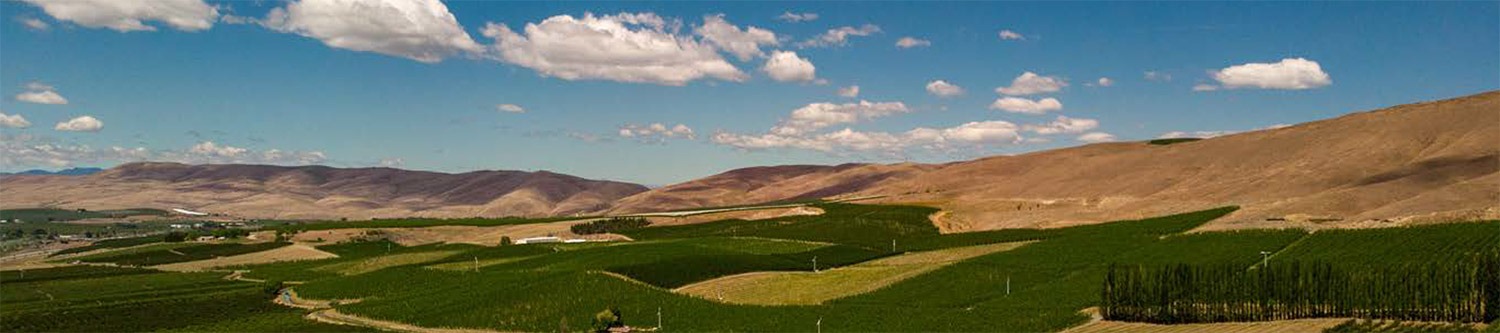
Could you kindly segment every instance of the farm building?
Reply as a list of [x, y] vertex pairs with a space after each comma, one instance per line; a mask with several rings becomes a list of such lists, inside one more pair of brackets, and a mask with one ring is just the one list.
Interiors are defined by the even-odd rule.
[[527, 244], [550, 243], [558, 243], [563, 241], [557, 237], [547, 236], [542, 237], [536, 237], [524, 238], [517, 241], [516, 244]]

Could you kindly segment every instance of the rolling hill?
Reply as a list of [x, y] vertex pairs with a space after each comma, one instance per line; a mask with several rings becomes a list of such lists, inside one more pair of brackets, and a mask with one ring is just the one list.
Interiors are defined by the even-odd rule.
[[1500, 217], [1500, 91], [1446, 100], [1404, 105], [1286, 127], [1165, 145], [1131, 142], [1107, 143], [937, 165], [916, 164], [767, 167], [740, 169], [623, 198], [613, 211], [624, 212], [742, 204], [824, 196], [884, 196], [880, 202], [925, 204], [944, 208], [937, 224], [949, 232], [1025, 227], [1057, 227], [1160, 215], [1237, 204], [1244, 209], [1208, 225], [1205, 229], [1264, 227], [1356, 227], [1443, 220]]
[[289, 167], [260, 165], [188, 165], [173, 163], [142, 162], [125, 164], [88, 176], [19, 175], [0, 178], [0, 208], [52, 206], [74, 208], [105, 209], [128, 207], [177, 207], [249, 217], [272, 218], [356, 218], [424, 216], [437, 217], [460, 217], [541, 216], [564, 215], [606, 208], [619, 198], [647, 190], [644, 186], [619, 182], [592, 180], [550, 172], [482, 171], [455, 174], [382, 168], [362, 168], [346, 169], [318, 166]]

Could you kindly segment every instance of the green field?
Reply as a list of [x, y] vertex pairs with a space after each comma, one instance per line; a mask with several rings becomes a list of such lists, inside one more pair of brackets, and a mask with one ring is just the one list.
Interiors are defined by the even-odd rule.
[[[653, 328], [659, 308], [664, 331], [811, 331], [820, 319], [825, 331], [1057, 331], [1089, 320], [1080, 310], [1100, 304], [1101, 284], [1110, 265], [1222, 265], [1249, 268], [1261, 262], [1261, 251], [1274, 252], [1270, 264], [1300, 260], [1325, 260], [1361, 266], [1384, 262], [1448, 261], [1500, 239], [1500, 221], [1392, 229], [1333, 231], [1272, 230], [1184, 233], [1236, 209], [1232, 207], [1139, 220], [1045, 230], [1026, 229], [942, 235], [926, 219], [934, 210], [926, 207], [819, 204], [826, 214], [754, 221], [732, 220], [692, 225], [642, 228], [622, 231], [636, 242], [516, 245], [493, 247], [453, 244], [404, 247], [384, 241], [318, 246], [339, 258], [242, 266], [246, 278], [306, 282], [294, 287], [301, 297], [311, 299], [357, 299], [361, 301], [334, 306], [343, 313], [428, 327], [458, 327], [529, 331], [582, 330], [597, 311], [612, 307], [620, 309], [627, 325]], [[905, 253], [1031, 240], [1026, 246], [957, 261], [870, 292], [829, 300], [819, 305], [734, 305], [674, 292], [673, 287], [751, 271], [811, 272], [815, 256], [819, 270], [858, 264]], [[103, 273], [85, 278], [68, 277], [92, 273], [60, 269], [50, 273], [58, 279], [0, 284], [7, 301], [0, 304], [7, 315], [24, 311], [10, 302], [12, 296], [35, 301], [38, 293], [12, 286], [44, 283], [64, 290], [70, 281], [96, 281], [87, 288], [155, 297], [177, 289], [224, 288], [227, 296], [237, 283], [219, 280], [207, 285], [212, 275], [176, 273]], [[150, 328], [189, 331], [300, 331], [296, 310], [257, 312], [269, 297], [250, 298], [252, 290], [222, 299], [246, 314], [182, 325]], [[159, 263], [164, 253], [226, 253], [232, 250], [170, 244], [149, 246], [94, 255], [88, 260], [130, 263]], [[13, 326], [46, 330], [90, 330], [88, 324], [28, 324]], [[133, 287], [147, 283], [186, 283], [162, 286], [149, 292]], [[96, 297], [87, 293], [58, 292], [59, 299]], [[111, 307], [125, 313], [156, 310]], [[12, 279], [12, 272], [4, 272], [0, 281]]]
[[190, 243], [165, 243], [158, 245], [97, 254], [80, 257], [75, 260], [93, 263], [111, 263], [129, 266], [148, 266], [208, 259], [262, 251], [289, 245], [289, 243], [273, 243], [244, 244], [234, 243], [208, 244]]
[[60, 332], [192, 331], [333, 332], [369, 331], [355, 327], [320, 324], [301, 318], [303, 311], [274, 304], [268, 301], [272, 296], [263, 291], [260, 284], [222, 280], [220, 273], [166, 273], [142, 269], [95, 267], [65, 267], [39, 270], [0, 272], [0, 299], [4, 300], [0, 310], [0, 329], [9, 332], [55, 331]]

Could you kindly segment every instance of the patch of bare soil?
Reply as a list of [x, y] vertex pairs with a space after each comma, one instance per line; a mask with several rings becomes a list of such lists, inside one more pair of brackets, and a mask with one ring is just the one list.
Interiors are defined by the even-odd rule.
[[221, 267], [289, 261], [313, 260], [339, 257], [335, 254], [326, 252], [304, 244], [291, 245], [264, 251], [218, 258], [154, 266], [154, 268], [171, 271], [198, 271]]
[[769, 219], [793, 216], [801, 216], [820, 215], [824, 213], [823, 209], [807, 206], [732, 211], [682, 216], [652, 216], [646, 218], [654, 226], [663, 226], [696, 224], [730, 219], [757, 220]]

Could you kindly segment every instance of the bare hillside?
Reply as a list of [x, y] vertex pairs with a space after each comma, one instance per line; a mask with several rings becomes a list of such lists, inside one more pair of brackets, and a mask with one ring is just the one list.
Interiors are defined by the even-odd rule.
[[341, 169], [321, 166], [289, 167], [258, 165], [187, 165], [172, 163], [129, 163], [90, 176], [11, 176], [0, 179], [0, 208], [51, 206], [102, 209], [135, 207], [186, 208], [251, 217], [306, 218], [356, 218], [422, 216], [442, 217], [499, 216], [551, 216], [604, 209], [620, 198], [647, 190], [643, 186], [626, 183], [592, 180], [548, 172], [482, 171], [455, 174], [382, 168]]
[[[828, 167], [797, 166], [795, 175], [776, 174], [774, 168], [743, 169], [638, 194], [622, 200], [617, 210], [630, 211], [697, 206], [728, 205], [836, 195], [885, 195], [884, 202], [930, 204], [946, 209], [938, 224], [950, 232], [1022, 227], [1054, 227], [1151, 216], [1236, 204], [1244, 209], [1211, 225], [1209, 229], [1257, 227], [1361, 227], [1467, 218], [1500, 218], [1500, 91], [1448, 100], [1405, 105], [1287, 127], [1168, 145], [1152, 145], [1142, 142], [1105, 143], [1012, 156], [1000, 156], [943, 165], [863, 165]], [[749, 174], [756, 186], [722, 187], [721, 183], [742, 184]]]

